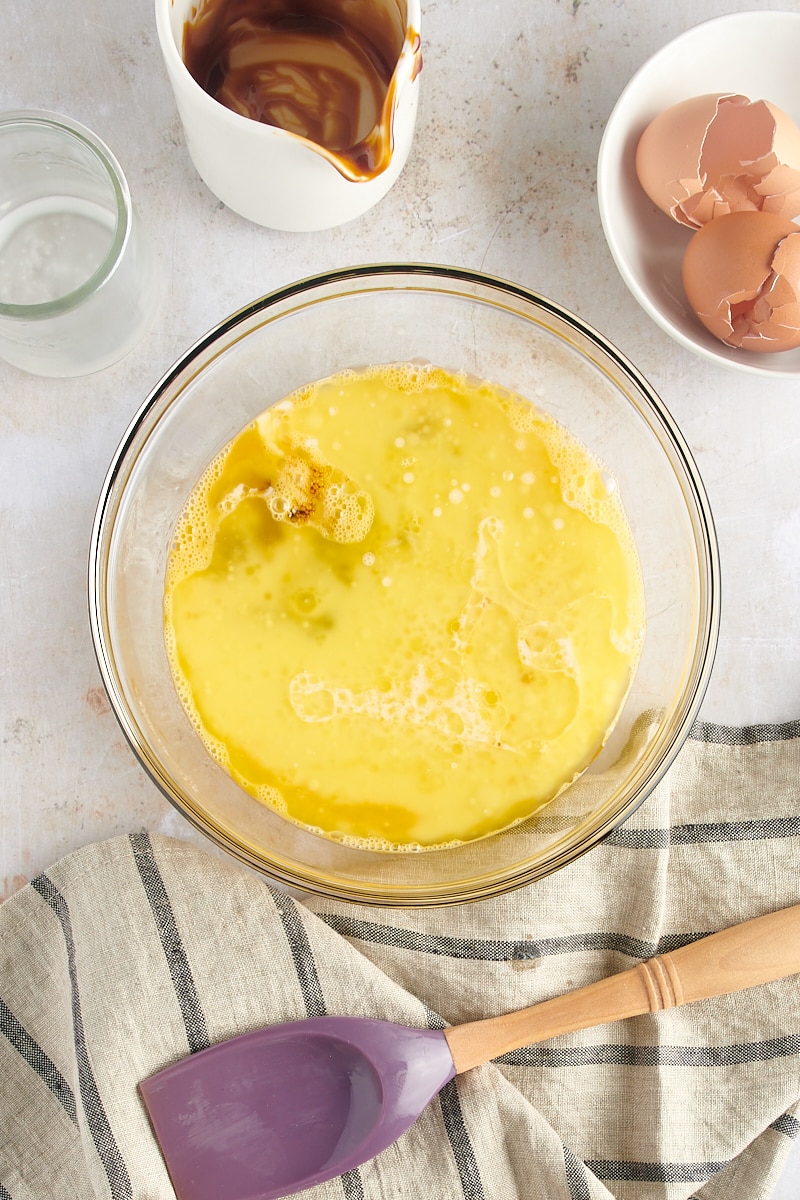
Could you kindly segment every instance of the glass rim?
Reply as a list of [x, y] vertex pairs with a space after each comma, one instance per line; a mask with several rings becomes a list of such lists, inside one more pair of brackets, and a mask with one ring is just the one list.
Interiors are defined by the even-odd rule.
[[0, 317], [11, 319], [33, 321], [56, 317], [74, 309], [101, 289], [117, 269], [129, 240], [132, 226], [132, 203], [126, 178], [116, 158], [103, 141], [87, 127], [69, 117], [47, 110], [32, 109], [0, 111], [0, 139], [9, 129], [24, 127], [53, 129], [68, 135], [87, 149], [99, 164], [112, 189], [115, 220], [111, 242], [102, 260], [89, 277], [78, 287], [52, 300], [31, 304], [19, 304], [0, 301]]

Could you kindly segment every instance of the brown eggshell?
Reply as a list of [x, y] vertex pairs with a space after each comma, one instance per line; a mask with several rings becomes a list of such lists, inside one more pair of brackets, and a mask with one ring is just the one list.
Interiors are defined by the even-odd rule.
[[714, 93], [687, 99], [663, 111], [645, 128], [636, 150], [636, 170], [641, 185], [652, 201], [664, 212], [689, 228], [699, 228], [714, 218], [738, 211], [763, 211], [790, 218], [800, 215], [800, 129], [785, 112], [769, 102], [731, 93]]
[[749, 211], [729, 214], [709, 222], [691, 238], [684, 257], [682, 271], [683, 284], [690, 306], [709, 331], [726, 344], [755, 352], [777, 352], [800, 347], [800, 226], [785, 218], [770, 213]]

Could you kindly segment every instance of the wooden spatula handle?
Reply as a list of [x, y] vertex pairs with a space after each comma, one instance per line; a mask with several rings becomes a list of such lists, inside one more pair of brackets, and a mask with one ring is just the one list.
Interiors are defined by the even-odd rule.
[[517, 1048], [569, 1032], [685, 1004], [700, 999], [731, 993], [800, 972], [800, 904], [729, 928], [652, 959], [619, 974], [517, 1012], [449, 1028], [444, 1032], [458, 1073]]

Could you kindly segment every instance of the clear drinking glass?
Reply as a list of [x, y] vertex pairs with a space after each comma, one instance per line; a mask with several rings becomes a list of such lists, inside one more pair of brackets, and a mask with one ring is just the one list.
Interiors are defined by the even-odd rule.
[[119, 360], [139, 341], [155, 311], [157, 293], [154, 258], [134, 212], [126, 179], [112, 153], [91, 131], [66, 116], [33, 110], [0, 113], [0, 356], [21, 369], [37, 375], [63, 377], [88, 374]]

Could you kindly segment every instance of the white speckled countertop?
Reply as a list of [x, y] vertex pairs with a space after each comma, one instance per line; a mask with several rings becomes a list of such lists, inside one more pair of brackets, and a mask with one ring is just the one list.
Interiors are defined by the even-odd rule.
[[[157, 251], [162, 282], [161, 309], [148, 335], [124, 361], [94, 376], [65, 382], [33, 378], [0, 362], [0, 773], [0, 899], [79, 845], [144, 826], [200, 841], [144, 775], [122, 737], [99, 682], [87, 622], [86, 558], [94, 507], [108, 462], [130, 418], [167, 368], [196, 339], [236, 308], [284, 283], [331, 268], [373, 261], [428, 261], [486, 270], [544, 294], [578, 314], [617, 344], [651, 381], [680, 425], [701, 469], [718, 525], [724, 584], [721, 640], [703, 718], [737, 725], [800, 718], [800, 501], [800, 382], [770, 382], [712, 366], [671, 342], [641, 311], [619, 278], [603, 238], [595, 199], [595, 165], [604, 123], [625, 81], [653, 52], [688, 26], [729, 11], [797, 8], [797, 4], [743, 0], [672, 0], [668, 6], [637, 0], [430, 0], [423, 3], [424, 72], [415, 147], [399, 183], [375, 209], [347, 227], [310, 235], [279, 234], [249, 224], [217, 203], [193, 171], [158, 48], [150, 0], [111, 6], [98, 0], [3, 0], [3, 69], [0, 75], [0, 109], [49, 108], [69, 115], [93, 129], [117, 154]], [[800, 1198], [800, 1152], [795, 1152], [774, 1199]]]

